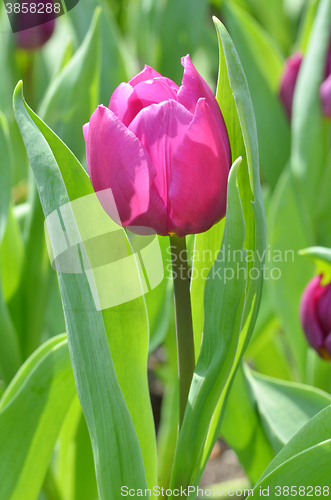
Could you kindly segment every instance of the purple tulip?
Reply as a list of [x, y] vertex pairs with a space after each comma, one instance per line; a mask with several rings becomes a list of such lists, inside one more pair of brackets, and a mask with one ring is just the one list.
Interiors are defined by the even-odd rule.
[[322, 275], [315, 277], [309, 282], [302, 295], [300, 307], [300, 316], [303, 329], [309, 344], [315, 349], [322, 358], [331, 360], [331, 282], [325, 286], [321, 286]]
[[[297, 52], [286, 60], [284, 72], [281, 80], [280, 93], [280, 97], [282, 101], [289, 118], [291, 118], [294, 92], [297, 79], [303, 57], [300, 53]], [[331, 119], [331, 44], [330, 46], [326, 62], [325, 79], [320, 87], [320, 95], [323, 115], [327, 118]]]
[[[56, 14], [54, 9], [51, 9], [50, 12], [46, 12], [46, 7], [54, 4], [49, 0], [42, 0], [36, 3], [33, 0], [29, 0], [21, 5], [27, 5], [27, 13], [20, 11], [15, 18], [15, 22], [16, 42], [17, 46], [26, 50], [34, 50], [40, 48], [49, 40], [53, 33], [55, 25], [55, 20]], [[33, 4], [40, 12], [32, 8]]]
[[[181, 87], [147, 66], [127, 83], [120, 84], [111, 96], [109, 107], [99, 106], [83, 129], [86, 145], [88, 170], [93, 187], [96, 192], [111, 188], [122, 226], [143, 226], [151, 228], [161, 235], [175, 234], [179, 236], [204, 232], [225, 216], [228, 173], [231, 165], [231, 153], [226, 127], [218, 104], [211, 90], [199, 74], [187, 54], [182, 60], [184, 74]], [[116, 221], [116, 216], [101, 196], [100, 201], [109, 215]]]
[[327, 62], [326, 67], [326, 79], [322, 84], [320, 88], [320, 95], [322, 106], [322, 111], [324, 116], [331, 119], [331, 43], [330, 45]]
[[287, 59], [285, 65], [285, 69], [282, 77], [280, 91], [280, 97], [283, 103], [285, 109], [290, 119], [291, 117], [294, 92], [297, 79], [303, 57], [302, 54], [297, 52]]
[[328, 78], [323, 82], [320, 88], [320, 95], [322, 106], [322, 111], [324, 116], [330, 119], [331, 119], [331, 73]]

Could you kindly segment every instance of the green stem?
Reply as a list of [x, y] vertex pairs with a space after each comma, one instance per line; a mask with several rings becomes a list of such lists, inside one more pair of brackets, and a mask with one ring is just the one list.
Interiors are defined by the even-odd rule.
[[195, 366], [195, 360], [192, 319], [190, 295], [190, 282], [187, 263], [187, 254], [185, 237], [180, 238], [174, 235], [170, 237], [172, 261], [174, 292], [175, 310], [178, 362], [179, 390], [179, 422], [180, 428], [183, 420], [188, 396]]

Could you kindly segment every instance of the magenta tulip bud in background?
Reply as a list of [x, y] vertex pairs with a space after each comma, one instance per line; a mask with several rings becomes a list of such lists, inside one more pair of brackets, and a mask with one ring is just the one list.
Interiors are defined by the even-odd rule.
[[[42, 0], [36, 3], [30, 0], [21, 5], [26, 6], [27, 12], [24, 12], [22, 8], [15, 18], [16, 43], [18, 47], [28, 50], [35, 50], [42, 47], [50, 38], [54, 32], [56, 14], [54, 9], [49, 7], [49, 6], [54, 4], [48, 0]], [[36, 10], [32, 9], [32, 5], [37, 5]], [[46, 10], [46, 6], [49, 11], [48, 13]]]
[[331, 119], [331, 73], [328, 78], [323, 82], [320, 88], [320, 95], [322, 106], [322, 111], [324, 116], [330, 119]]
[[322, 84], [320, 88], [320, 95], [322, 106], [323, 115], [331, 120], [331, 43], [330, 45], [326, 68], [326, 79]]
[[[175, 234], [179, 236], [204, 232], [225, 216], [226, 204], [227, 180], [231, 163], [231, 154], [227, 130], [218, 104], [210, 88], [199, 74], [187, 54], [182, 60], [184, 74], [181, 87], [147, 66], [127, 83], [120, 84], [111, 96], [109, 107], [99, 106], [83, 129], [86, 145], [88, 170], [95, 192], [111, 188], [121, 221], [123, 226], [144, 226], [152, 228], [160, 235]], [[115, 218], [108, 210], [110, 217]]]
[[300, 307], [300, 316], [303, 329], [309, 344], [315, 349], [322, 358], [331, 360], [331, 283], [324, 286], [321, 283], [322, 275], [316, 276], [309, 282], [302, 295]]
[[285, 69], [282, 77], [280, 89], [280, 97], [283, 103], [285, 109], [289, 117], [291, 117], [294, 92], [296, 83], [302, 60], [303, 56], [297, 52], [287, 59], [285, 65]]
[[[280, 91], [280, 97], [289, 118], [291, 118], [294, 93], [295, 87], [302, 61], [303, 57], [298, 51], [286, 60], [284, 72], [281, 80]], [[323, 115], [327, 118], [331, 119], [331, 44], [330, 46], [326, 62], [325, 79], [320, 87], [320, 95]]]

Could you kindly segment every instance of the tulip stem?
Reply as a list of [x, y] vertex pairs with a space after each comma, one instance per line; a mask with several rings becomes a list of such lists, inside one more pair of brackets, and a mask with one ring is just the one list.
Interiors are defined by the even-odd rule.
[[186, 246], [185, 237], [178, 237], [173, 234], [170, 238], [172, 261], [174, 292], [175, 314], [178, 361], [179, 391], [179, 422], [180, 428], [183, 421], [187, 401], [195, 365], [194, 343], [192, 317], [190, 294], [190, 279], [188, 271]]

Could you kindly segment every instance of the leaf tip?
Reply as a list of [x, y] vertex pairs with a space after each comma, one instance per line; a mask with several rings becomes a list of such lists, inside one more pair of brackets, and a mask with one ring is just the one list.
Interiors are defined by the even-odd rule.
[[15, 105], [17, 99], [21, 96], [22, 100], [23, 98], [23, 81], [21, 80], [20, 79], [16, 86], [13, 93], [13, 104], [14, 110], [16, 106]]

